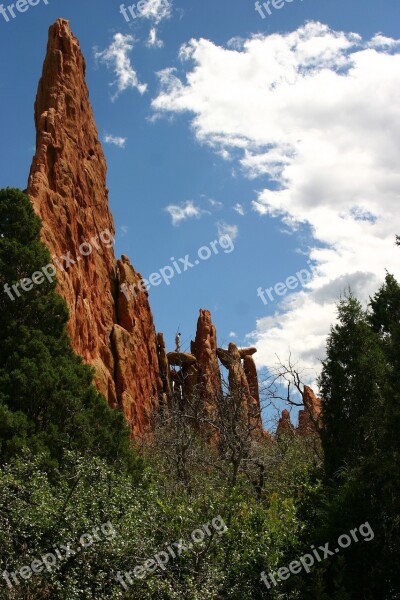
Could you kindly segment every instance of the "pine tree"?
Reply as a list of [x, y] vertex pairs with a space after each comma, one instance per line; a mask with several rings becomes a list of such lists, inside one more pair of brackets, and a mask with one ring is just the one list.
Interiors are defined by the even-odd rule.
[[363, 310], [361, 304], [351, 294], [339, 301], [338, 310], [339, 323], [332, 328], [327, 343], [327, 356], [324, 361], [319, 383], [323, 400], [323, 426], [322, 439], [325, 455], [327, 477], [333, 476], [342, 466], [355, 464], [373, 442], [373, 432], [372, 421], [375, 415], [379, 415], [382, 405], [383, 384], [385, 377], [385, 363], [378, 336], [370, 327], [366, 311]]
[[370, 494], [377, 510], [382, 535], [380, 560], [387, 585], [391, 592], [397, 590], [400, 598], [400, 575], [398, 569], [400, 558], [400, 522], [399, 515], [400, 493], [400, 286], [392, 274], [387, 273], [384, 284], [370, 301], [371, 310], [370, 321], [373, 329], [378, 333], [387, 364], [387, 375], [385, 381], [385, 399], [384, 410], [375, 424], [379, 434], [378, 452], [368, 460], [363, 476], [372, 482]]
[[[324, 425], [323, 436], [327, 482], [324, 492], [322, 519], [319, 535], [320, 540], [334, 539], [342, 533], [368, 521], [375, 532], [373, 542], [366, 544], [354, 544], [348, 549], [343, 571], [345, 586], [351, 598], [363, 600], [377, 598], [392, 600], [400, 598], [400, 579], [398, 568], [400, 557], [400, 526], [398, 512], [400, 497], [400, 377], [399, 373], [400, 327], [400, 287], [392, 275], [387, 274], [384, 284], [371, 300], [369, 312], [363, 310], [359, 302], [350, 296], [339, 303], [339, 323], [331, 329], [327, 347], [327, 354], [320, 381], [323, 398]], [[328, 567], [325, 578], [332, 592], [334, 562]]]

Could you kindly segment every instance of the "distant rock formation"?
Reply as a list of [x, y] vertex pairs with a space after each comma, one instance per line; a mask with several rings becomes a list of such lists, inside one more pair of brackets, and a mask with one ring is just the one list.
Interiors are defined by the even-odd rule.
[[[191, 353], [187, 353], [174, 351], [167, 354], [167, 358], [169, 370], [169, 378], [173, 383], [173, 392], [185, 402], [195, 398], [200, 402], [203, 421], [213, 418], [216, 410], [221, 408], [221, 401], [225, 392], [236, 400], [241, 407], [241, 415], [250, 425], [250, 429], [254, 429], [255, 437], [263, 432], [262, 424], [257, 371], [252, 355], [256, 352], [255, 348], [238, 349], [236, 345], [231, 342], [227, 350], [217, 347], [217, 333], [211, 319], [211, 313], [207, 310], [201, 309], [198, 320], [195, 340], [191, 342]], [[224, 390], [221, 376], [221, 363], [228, 371], [228, 388]], [[207, 426], [203, 430], [207, 436]]]
[[209, 410], [213, 407], [215, 400], [215, 395], [220, 396], [222, 393], [222, 384], [219, 364], [217, 354], [217, 338], [216, 329], [212, 322], [210, 311], [201, 309], [197, 324], [197, 328], [195, 341], [191, 343], [191, 349], [192, 353], [196, 358], [196, 366], [199, 379], [198, 382], [200, 386], [205, 408], [205, 410]]
[[321, 399], [317, 397], [311, 388], [305, 385], [302, 394], [304, 409], [299, 411], [298, 422], [297, 429], [292, 425], [289, 411], [285, 409], [282, 411], [282, 415], [279, 421], [276, 434], [288, 433], [292, 435], [297, 435], [305, 437], [310, 436], [315, 436], [320, 430], [322, 426], [322, 420], [321, 416], [322, 410], [322, 406]]
[[253, 348], [247, 349], [238, 349], [234, 343], [230, 343], [227, 350], [219, 348], [216, 353], [224, 367], [228, 370], [229, 376], [229, 393], [240, 398], [242, 403], [244, 416], [252, 425], [256, 431], [256, 429], [262, 430], [261, 410], [257, 374], [255, 364], [251, 355], [257, 350]]
[[302, 393], [303, 398], [304, 410], [299, 410], [299, 423], [296, 432], [301, 435], [312, 435], [321, 428], [322, 424], [321, 419], [322, 404], [321, 399], [316, 396], [312, 389], [308, 386], [304, 386], [303, 395]]
[[283, 433], [285, 434], [289, 434], [294, 435], [295, 431], [293, 425], [292, 425], [289, 411], [285, 408], [282, 412], [282, 416], [279, 421], [276, 433], [279, 435]]

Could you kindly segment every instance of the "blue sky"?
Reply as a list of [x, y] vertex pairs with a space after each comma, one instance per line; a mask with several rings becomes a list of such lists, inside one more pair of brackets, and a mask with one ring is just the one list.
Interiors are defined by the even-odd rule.
[[[165, 13], [157, 11], [158, 0], [149, 0], [154, 10], [127, 23], [120, 12], [120, 3], [107, 0], [44, 0], [7, 22], [0, 14], [1, 90], [0, 186], [25, 187], [34, 148], [33, 104], [44, 58], [48, 27], [58, 17], [68, 18], [86, 58], [91, 102], [107, 159], [111, 206], [116, 226], [116, 255], [126, 254], [144, 278], [180, 257], [196, 258], [197, 250], [228, 232], [232, 237], [235, 251], [214, 256], [149, 292], [157, 330], [164, 332], [170, 349], [179, 326], [186, 349], [194, 335], [199, 308], [211, 309], [221, 344], [258, 345], [258, 366], [272, 364], [276, 353], [285, 360], [290, 349], [302, 365], [317, 371], [338, 295], [349, 284], [365, 301], [383, 278], [385, 266], [399, 277], [397, 251], [393, 243], [395, 233], [400, 233], [399, 210], [400, 90], [400, 5], [398, 0], [375, 2], [368, 0], [294, 0], [262, 19], [251, 0], [173, 0]], [[309, 260], [315, 266], [314, 277], [307, 284], [264, 304], [256, 289], [271, 287], [309, 266]], [[123, 61], [119, 77], [114, 73], [118, 60]], [[172, 216], [181, 217], [174, 225]]]

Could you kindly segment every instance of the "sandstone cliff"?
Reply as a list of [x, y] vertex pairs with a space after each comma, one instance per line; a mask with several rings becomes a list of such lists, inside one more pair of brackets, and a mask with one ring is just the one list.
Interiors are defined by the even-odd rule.
[[[97, 386], [113, 407], [121, 407], [135, 435], [141, 433], [149, 423], [150, 415], [158, 406], [159, 379], [156, 334], [146, 292], [138, 291], [137, 297], [128, 303], [124, 295], [119, 292], [121, 283], [135, 284], [142, 279], [134, 270], [126, 257], [116, 261], [111, 240], [114, 235], [114, 225], [108, 204], [108, 190], [106, 186], [106, 162], [98, 136], [85, 79], [85, 62], [77, 40], [71, 32], [68, 21], [60, 19], [50, 28], [47, 51], [35, 101], [36, 149], [30, 172], [27, 190], [36, 211], [43, 221], [43, 240], [63, 269], [58, 272], [59, 292], [66, 300], [70, 311], [69, 330], [74, 350], [95, 368]], [[92, 250], [88, 256], [89, 246], [80, 244], [89, 242]]]

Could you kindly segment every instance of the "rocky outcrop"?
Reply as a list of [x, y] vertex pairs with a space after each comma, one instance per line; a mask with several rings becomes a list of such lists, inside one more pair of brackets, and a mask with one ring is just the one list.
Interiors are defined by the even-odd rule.
[[303, 395], [302, 393], [304, 409], [299, 412], [299, 420], [296, 432], [301, 435], [313, 435], [318, 432], [321, 426], [321, 412], [322, 410], [321, 399], [316, 396], [312, 389], [308, 386], [304, 386]]
[[295, 431], [293, 425], [292, 425], [289, 411], [285, 408], [282, 412], [282, 415], [279, 421], [276, 433], [278, 435], [283, 434], [287, 434], [294, 435]]
[[222, 392], [222, 384], [220, 370], [217, 355], [217, 338], [216, 329], [212, 322], [210, 311], [201, 309], [197, 324], [197, 328], [195, 341], [191, 343], [191, 353], [196, 357], [199, 380], [198, 378], [199, 389], [204, 402], [205, 410], [212, 410], [215, 404], [216, 397], [221, 396]]
[[141, 275], [134, 270], [127, 257], [123, 255], [117, 262], [117, 276], [118, 290], [116, 300], [116, 307], [118, 324], [113, 325], [112, 346], [115, 362], [115, 381], [118, 398], [135, 437], [152, 427], [152, 417], [158, 412], [158, 402], [162, 389], [159, 374], [158, 344], [151, 310], [149, 304], [147, 290], [140, 291], [127, 297], [123, 291], [127, 286], [132, 289], [136, 289], [142, 279]]
[[[217, 348], [217, 335], [208, 310], [201, 309], [198, 320], [195, 341], [191, 341], [191, 354], [178, 351], [170, 352], [166, 355], [168, 363], [169, 378], [172, 382], [173, 393], [180, 406], [185, 403], [191, 407], [195, 406], [200, 413], [199, 421], [204, 424], [207, 420], [214, 418], [222, 406], [221, 400], [223, 396], [220, 362], [228, 371], [228, 385], [224, 393], [229, 393], [232, 398], [237, 400], [241, 410], [237, 412], [253, 428], [256, 436], [262, 431], [262, 424], [257, 371], [252, 355], [256, 352], [256, 348], [246, 348], [240, 349], [232, 342], [227, 349]], [[209, 431], [206, 424], [199, 427], [207, 437], [215, 438], [214, 432]]]
[[[249, 386], [250, 394], [259, 406], [260, 403], [259, 386], [257, 370], [254, 360], [251, 355], [245, 354], [243, 357], [243, 367], [246, 378]], [[239, 350], [241, 357], [244, 350]]]
[[164, 337], [162, 333], [157, 333], [157, 349], [159, 365], [159, 387], [161, 390], [160, 406], [161, 412], [166, 413], [171, 402], [172, 396], [172, 382]]
[[68, 327], [74, 350], [95, 367], [95, 382], [110, 404], [123, 410], [134, 435], [142, 433], [150, 423], [150, 415], [157, 407], [160, 384], [156, 334], [146, 291], [140, 289], [128, 299], [119, 289], [122, 284], [139, 285], [141, 278], [134, 270], [125, 256], [117, 263], [113, 249], [114, 225], [108, 204], [108, 190], [106, 186], [106, 162], [98, 136], [85, 79], [85, 62], [77, 40], [70, 31], [68, 21], [60, 19], [50, 28], [47, 52], [35, 103], [36, 149], [30, 172], [27, 190], [35, 210], [43, 222], [42, 238], [49, 248], [58, 267], [58, 290], [68, 304], [70, 315]]
[[[234, 343], [230, 343], [227, 350], [220, 348], [217, 349], [217, 355], [224, 367], [228, 370], [229, 376], [229, 393], [239, 401], [240, 401], [243, 409], [243, 416], [251, 425], [256, 430], [262, 431], [261, 409], [260, 404], [257, 373], [254, 361], [251, 355], [255, 349], [238, 349]], [[251, 354], [245, 354], [246, 351]]]
[[184, 368], [189, 367], [197, 363], [197, 360], [195, 356], [189, 353], [186, 353], [174, 351], [167, 354], [168, 361], [171, 366], [178, 366]]
[[241, 359], [243, 359], [247, 356], [251, 356], [257, 352], [257, 348], [253, 347], [249, 347], [251, 348], [239, 348], [239, 352]]

